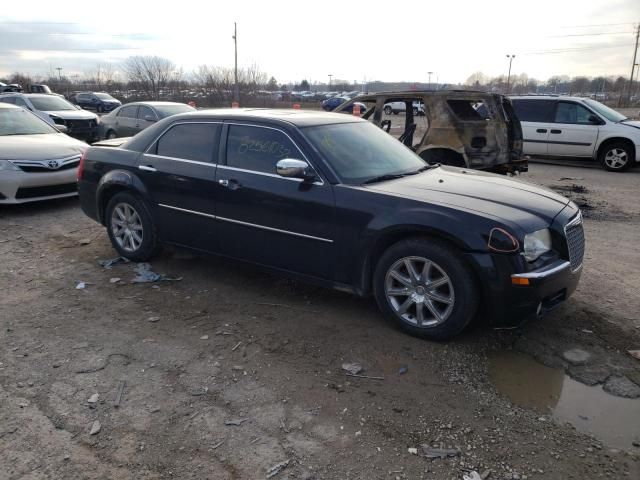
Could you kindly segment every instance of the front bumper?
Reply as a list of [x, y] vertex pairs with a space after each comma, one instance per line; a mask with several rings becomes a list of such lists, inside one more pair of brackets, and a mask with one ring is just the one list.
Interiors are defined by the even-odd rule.
[[59, 198], [68, 197], [77, 195], [76, 176], [76, 168], [57, 171], [39, 173], [16, 171], [6, 171], [0, 172], [0, 204], [14, 204]]
[[560, 259], [536, 270], [524, 273], [514, 273], [515, 267], [508, 257], [491, 254], [472, 254], [472, 262], [477, 265], [485, 272], [491, 272], [489, 276], [482, 281], [483, 305], [484, 313], [492, 326], [498, 328], [512, 328], [520, 325], [528, 320], [537, 316], [541, 316], [557, 307], [570, 297], [576, 289], [580, 279], [582, 267], [573, 273], [569, 261]]

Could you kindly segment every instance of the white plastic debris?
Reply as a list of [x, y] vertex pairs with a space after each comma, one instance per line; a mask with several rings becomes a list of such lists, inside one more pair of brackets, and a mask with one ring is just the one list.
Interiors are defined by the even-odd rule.
[[81, 289], [85, 289], [86, 285], [86, 283], [84, 282], [79, 282], [76, 286], [75, 288], [79, 290]]
[[410, 447], [409, 449], [408, 447], [408, 453], [412, 454], [413, 455], [417, 455], [418, 451], [417, 452], [417, 448]]
[[99, 395], [100, 394], [96, 393], [92, 395], [91, 395], [87, 401], [88, 403], [93, 404], [97, 403], [99, 399]]
[[357, 375], [359, 373], [363, 370], [363, 368], [359, 363], [353, 362], [351, 363], [343, 363], [342, 365], [342, 369], [353, 375]]

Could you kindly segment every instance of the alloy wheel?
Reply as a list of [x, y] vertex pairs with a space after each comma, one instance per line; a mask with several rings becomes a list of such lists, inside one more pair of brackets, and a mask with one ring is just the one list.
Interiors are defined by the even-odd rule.
[[455, 302], [455, 297], [452, 283], [448, 275], [438, 264], [424, 257], [411, 256], [399, 259], [388, 270], [385, 279], [385, 292], [387, 300], [395, 312], [403, 321], [420, 328], [431, 327], [441, 324], [451, 315]]
[[144, 232], [143, 231], [142, 221], [137, 211], [128, 203], [120, 202], [113, 209], [111, 217], [111, 228], [114, 239], [122, 249], [128, 252], [134, 252], [138, 250], [142, 244]]
[[607, 166], [612, 169], [620, 169], [626, 166], [628, 160], [628, 156], [627, 152], [623, 149], [619, 148], [613, 148], [606, 153], [604, 160]]

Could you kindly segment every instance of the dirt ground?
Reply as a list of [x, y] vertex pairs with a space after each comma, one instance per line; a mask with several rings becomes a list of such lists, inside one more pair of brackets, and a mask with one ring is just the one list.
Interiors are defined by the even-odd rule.
[[[134, 263], [104, 268], [97, 262], [115, 257], [103, 228], [81, 214], [77, 199], [0, 208], [0, 479], [151, 479], [168, 478], [231, 479], [302, 479], [461, 479], [468, 471], [489, 472], [489, 479], [545, 479], [640, 478], [640, 415], [621, 419], [636, 435], [613, 446], [541, 410], [515, 404], [492, 383], [489, 360], [502, 352], [523, 352], [585, 384], [599, 384], [619, 379], [626, 388], [611, 391], [631, 396], [640, 383], [640, 362], [626, 353], [640, 347], [639, 250], [640, 231], [639, 170], [617, 175], [596, 169], [536, 164], [521, 178], [563, 191], [583, 206], [588, 245], [581, 285], [575, 295], [561, 308], [517, 331], [493, 331], [481, 320], [453, 342], [433, 343], [403, 335], [383, 320], [372, 300], [300, 284], [246, 266], [170, 248], [151, 263], [153, 271], [182, 280], [134, 284]], [[457, 450], [457, 456], [432, 460], [408, 451], [423, 444]], [[348, 377], [342, 369], [343, 362], [360, 362], [364, 374], [382, 379]], [[566, 350], [578, 348], [589, 354], [583, 362], [567, 361]], [[617, 411], [602, 412], [604, 424], [613, 419]], [[523, 369], [520, 380], [527, 384], [529, 373]], [[281, 462], [281, 472], [268, 471]]]

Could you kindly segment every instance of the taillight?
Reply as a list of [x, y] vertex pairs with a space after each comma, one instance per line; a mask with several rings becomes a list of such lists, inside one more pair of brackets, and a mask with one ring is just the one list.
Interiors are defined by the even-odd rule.
[[77, 181], [82, 180], [84, 171], [84, 163], [86, 156], [86, 150], [81, 156], [78, 166], [77, 173]]

